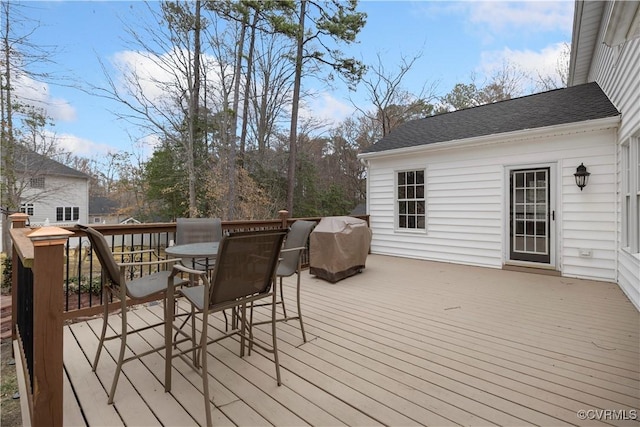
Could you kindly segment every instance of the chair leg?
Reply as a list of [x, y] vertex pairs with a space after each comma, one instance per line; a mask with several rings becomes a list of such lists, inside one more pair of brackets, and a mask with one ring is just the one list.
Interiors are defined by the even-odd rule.
[[126, 346], [127, 332], [127, 327], [126, 314], [127, 310], [126, 303], [126, 298], [121, 297], [121, 316], [122, 320], [121, 331], [121, 337], [120, 335], [121, 342], [119, 354], [116, 369], [113, 380], [111, 388], [109, 395], [108, 404], [113, 404], [116, 389], [119, 378], [122, 368]]
[[247, 330], [246, 321], [246, 304], [243, 304], [240, 309], [240, 357], [244, 357], [245, 352], [246, 340], [246, 328]]
[[106, 332], [108, 324], [108, 316], [109, 312], [108, 307], [108, 296], [109, 294], [106, 288], [103, 292], [103, 305], [104, 309], [103, 314], [103, 324], [97, 351], [94, 360], [92, 371], [95, 372], [97, 368], [98, 363], [104, 343], [104, 339], [106, 335]]
[[212, 426], [212, 420], [210, 406], [208, 372], [208, 362], [207, 347], [208, 311], [205, 309], [202, 314], [203, 318], [202, 332], [199, 349], [201, 357], [201, 368], [203, 384], [203, 392], [205, 408], [206, 420], [207, 426]]
[[[192, 355], [192, 359], [193, 363], [196, 368], [200, 368], [201, 366], [199, 359], [200, 359], [202, 353], [200, 347], [196, 346], [197, 339], [196, 338], [196, 313], [194, 308], [192, 305], [191, 310], [191, 339]], [[205, 319], [203, 314], [203, 324]]]
[[283, 278], [281, 277], [279, 278], [280, 284], [280, 300], [282, 305], [283, 313], [286, 322], [288, 316], [287, 316], [284, 298], [283, 287]]
[[281, 384], [281, 379], [279, 362], [278, 355], [277, 343], [276, 330], [277, 330], [276, 323], [276, 292], [274, 289], [272, 292], [272, 314], [271, 318], [272, 328], [272, 345], [274, 357], [274, 361], [276, 368], [276, 373], [277, 385], [280, 386]]
[[250, 315], [248, 325], [249, 340], [248, 351], [248, 356], [251, 356], [251, 353], [253, 345], [253, 323], [254, 303], [252, 300], [250, 307]]
[[225, 332], [228, 332], [228, 319], [227, 315], [226, 310], [224, 310], [222, 311], [225, 321]]
[[298, 317], [300, 325], [300, 327], [303, 339], [303, 342], [307, 342], [306, 336], [304, 328], [303, 319], [301, 311], [300, 285], [300, 272], [298, 269], [297, 276], [297, 307]]

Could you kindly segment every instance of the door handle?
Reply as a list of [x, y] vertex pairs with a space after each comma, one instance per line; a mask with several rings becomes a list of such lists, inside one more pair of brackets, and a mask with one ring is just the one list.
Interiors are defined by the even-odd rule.
[[555, 211], [554, 209], [551, 213], [551, 218], [554, 222], [555, 220]]

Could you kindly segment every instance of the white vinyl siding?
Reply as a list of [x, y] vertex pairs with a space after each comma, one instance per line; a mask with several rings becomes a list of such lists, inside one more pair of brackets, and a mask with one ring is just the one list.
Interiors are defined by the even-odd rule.
[[[636, 179], [640, 180], [640, 166], [634, 166], [633, 147], [640, 137], [640, 78], [638, 74], [640, 67], [640, 38], [633, 38], [617, 46], [610, 47], [599, 41], [593, 54], [588, 80], [597, 82], [611, 101], [621, 113], [622, 119], [618, 133], [618, 161], [617, 165], [618, 177], [617, 185], [619, 197], [616, 201], [619, 207], [617, 213], [619, 247], [618, 248], [617, 282], [633, 303], [640, 311], [640, 229], [639, 216], [640, 204], [640, 194], [633, 192], [634, 183], [625, 188], [625, 174], [637, 173]], [[614, 2], [606, 2], [599, 37], [605, 33], [607, 21], [606, 17], [610, 16]], [[640, 188], [640, 181], [636, 185]], [[635, 150], [640, 151], [640, 147]]]
[[[547, 135], [485, 146], [430, 150], [428, 146], [410, 154], [369, 159], [368, 205], [373, 233], [372, 252], [382, 254], [501, 268], [506, 259], [508, 232], [508, 184], [507, 173], [511, 167], [545, 164], [554, 164], [559, 173], [552, 191], [556, 208], [556, 232], [551, 236], [552, 242], [559, 251], [557, 265], [564, 275], [609, 280], [615, 280], [616, 235], [615, 192], [615, 129], [600, 129], [589, 132], [562, 134], [556, 128]], [[427, 234], [401, 233], [394, 228], [395, 172], [421, 163], [426, 169], [427, 195]], [[576, 185], [573, 174], [580, 163], [584, 164], [592, 174], [588, 186], [581, 192]], [[591, 250], [592, 257], [580, 256], [580, 250]]]
[[[88, 180], [84, 178], [50, 175], [46, 175], [46, 190], [27, 188], [23, 194], [23, 198], [34, 205], [34, 215], [30, 219], [31, 225], [42, 225], [48, 219], [50, 224], [53, 225], [57, 222], [57, 207], [74, 207], [79, 208], [77, 218], [71, 222], [77, 222], [86, 223], [88, 219]], [[62, 220], [62, 223], [68, 223], [68, 220]], [[72, 208], [71, 213], [71, 219], [74, 213]]]

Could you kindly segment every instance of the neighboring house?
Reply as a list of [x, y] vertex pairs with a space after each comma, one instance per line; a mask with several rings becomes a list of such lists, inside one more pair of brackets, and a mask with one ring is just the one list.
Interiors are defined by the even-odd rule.
[[126, 217], [118, 215], [118, 210], [119, 206], [117, 202], [107, 197], [101, 196], [91, 196], [89, 200], [89, 224], [119, 224], [122, 218], [128, 218]]
[[[576, 7], [570, 73], [570, 87], [412, 121], [399, 127], [359, 155], [367, 164], [367, 206], [373, 233], [371, 249], [373, 253], [499, 268], [533, 267], [568, 276], [617, 282], [633, 303], [640, 309], [640, 228], [638, 211], [640, 202], [640, 95], [639, 90], [640, 50], [638, 2], [577, 2]], [[579, 189], [574, 175], [582, 164], [590, 174], [587, 185]]]
[[80, 222], [86, 222], [88, 218], [88, 198], [90, 177], [86, 174], [66, 166], [56, 161], [27, 149], [16, 148], [15, 163], [16, 176], [21, 193], [21, 203], [19, 210], [29, 215], [29, 222], [30, 226], [55, 225], [70, 225]]

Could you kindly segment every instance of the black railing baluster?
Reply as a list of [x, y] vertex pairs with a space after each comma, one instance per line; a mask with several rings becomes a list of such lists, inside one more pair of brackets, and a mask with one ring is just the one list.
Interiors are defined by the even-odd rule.
[[16, 318], [16, 322], [25, 357], [31, 388], [33, 391], [33, 361], [34, 357], [33, 348], [33, 321], [34, 317], [33, 306], [33, 273], [31, 269], [24, 267], [21, 257], [16, 257], [18, 272], [17, 314]]

